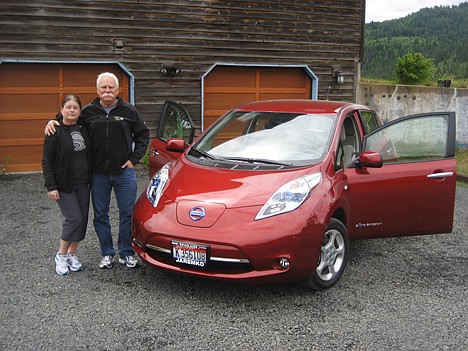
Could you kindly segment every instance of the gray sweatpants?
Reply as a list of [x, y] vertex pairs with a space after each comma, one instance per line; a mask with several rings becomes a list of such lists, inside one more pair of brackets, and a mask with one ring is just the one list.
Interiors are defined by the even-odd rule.
[[64, 218], [62, 229], [61, 239], [70, 242], [78, 242], [84, 239], [85, 237], [88, 221], [90, 190], [87, 184], [75, 186], [72, 193], [59, 192], [60, 198], [57, 202]]

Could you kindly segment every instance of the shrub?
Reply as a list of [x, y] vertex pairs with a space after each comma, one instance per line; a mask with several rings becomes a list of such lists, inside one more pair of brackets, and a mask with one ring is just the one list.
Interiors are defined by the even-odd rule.
[[408, 54], [403, 57], [399, 57], [395, 68], [395, 72], [398, 79], [401, 84], [423, 84], [428, 82], [431, 78], [435, 70], [434, 64], [432, 59], [427, 59], [420, 53], [416, 53], [412, 54]]

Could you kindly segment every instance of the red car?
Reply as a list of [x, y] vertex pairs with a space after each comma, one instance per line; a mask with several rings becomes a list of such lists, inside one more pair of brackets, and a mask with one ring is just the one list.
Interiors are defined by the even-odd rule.
[[349, 253], [349, 240], [385, 237], [445, 233], [452, 231], [456, 182], [455, 145], [455, 114], [450, 112], [429, 113], [401, 118], [383, 125], [374, 111], [365, 106], [341, 102], [302, 100], [250, 102], [232, 110], [220, 118], [192, 143], [193, 125], [187, 113], [174, 102], [166, 105], [158, 137], [152, 141], [151, 172], [155, 172], [145, 193], [141, 195], [135, 206], [133, 224], [133, 246], [142, 260], [154, 267], [201, 277], [257, 283], [299, 281], [316, 290], [329, 288], [339, 280], [346, 266]]

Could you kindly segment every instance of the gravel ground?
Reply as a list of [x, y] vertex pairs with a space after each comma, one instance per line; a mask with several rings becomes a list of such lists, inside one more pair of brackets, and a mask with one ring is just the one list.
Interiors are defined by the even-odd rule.
[[[42, 174], [0, 175], [0, 202], [1, 324], [0, 350], [231, 350], [468, 350], [468, 298], [467, 294], [468, 250], [468, 188], [457, 187], [455, 227], [453, 233], [442, 235], [352, 242], [349, 265], [339, 283], [333, 288], [323, 292], [313, 292], [296, 285], [248, 285], [197, 279], [163, 272], [144, 266], [133, 270], [121, 267], [105, 270], [98, 269], [99, 250], [97, 238], [90, 224], [87, 238], [79, 248], [79, 257], [86, 269], [63, 278], [54, 273], [53, 258], [58, 248], [61, 219], [57, 205], [47, 199]], [[146, 172], [139, 171], [141, 192], [147, 183]], [[111, 220], [116, 221], [117, 212], [113, 204]]]

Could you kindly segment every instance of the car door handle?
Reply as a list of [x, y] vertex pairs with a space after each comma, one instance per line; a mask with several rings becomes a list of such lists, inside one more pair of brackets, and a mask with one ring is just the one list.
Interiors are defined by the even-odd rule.
[[158, 150], [156, 149], [152, 149], [151, 151], [151, 155], [154, 156], [158, 156], [159, 154]]
[[445, 178], [453, 176], [453, 172], [442, 172], [440, 173], [435, 173], [427, 175], [427, 179], [428, 178], [432, 179]]

